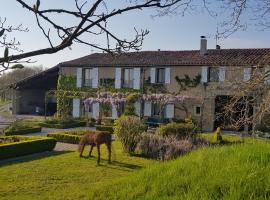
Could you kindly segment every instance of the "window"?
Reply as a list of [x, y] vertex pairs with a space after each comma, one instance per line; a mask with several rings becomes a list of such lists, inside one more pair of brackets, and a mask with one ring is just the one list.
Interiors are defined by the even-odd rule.
[[126, 68], [122, 70], [123, 75], [122, 84], [123, 88], [133, 88], [133, 68]]
[[157, 68], [156, 71], [156, 83], [165, 83], [165, 68]]
[[164, 111], [162, 109], [160, 104], [158, 103], [152, 103], [152, 116], [156, 116], [160, 117], [164, 116]]
[[195, 116], [201, 116], [201, 106], [195, 106], [194, 108], [194, 112]]
[[212, 82], [218, 82], [219, 80], [219, 68], [217, 67], [210, 67], [209, 70], [209, 81]]
[[93, 69], [89, 68], [88, 69], [84, 69], [83, 82], [83, 86], [88, 87], [92, 87], [92, 76], [91, 74], [93, 73]]

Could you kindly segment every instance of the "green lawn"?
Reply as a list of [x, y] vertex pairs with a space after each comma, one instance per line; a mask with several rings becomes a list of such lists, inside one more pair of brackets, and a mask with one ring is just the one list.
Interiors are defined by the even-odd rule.
[[[270, 199], [270, 143], [263, 140], [246, 139], [246, 143], [240, 143], [233, 145], [206, 147], [192, 152], [173, 161], [161, 163], [137, 157], [131, 157], [122, 153], [120, 142], [114, 142], [114, 151], [113, 158], [114, 162], [110, 165], [107, 164], [106, 160], [102, 160], [101, 166], [96, 166], [96, 157], [92, 158], [84, 158], [80, 159], [77, 152], [69, 152], [38, 158], [34, 160], [26, 160], [23, 162], [12, 163], [0, 167], [0, 199], [70, 199], [74, 200], [79, 199], [121, 199], [125, 200], [130, 199], [165, 199], [258, 199]], [[241, 138], [230, 136], [223, 136], [229, 140], [242, 140]], [[102, 150], [102, 158], [108, 158], [104, 147]]]
[[[107, 165], [107, 151], [104, 144], [101, 153], [101, 158], [106, 159], [106, 160], [101, 160], [101, 166], [96, 166], [96, 149], [94, 149], [94, 157], [88, 158], [79, 158], [79, 152], [68, 152], [56, 154], [52, 154], [51, 156], [45, 156], [34, 159], [26, 160], [19, 162], [14, 162], [7, 164], [0, 164], [0, 199], [14, 200], [19, 199], [66, 199], [85, 199], [91, 192], [93, 188], [100, 187], [105, 183], [109, 183], [119, 178], [127, 176], [140, 169], [155, 163], [155, 161], [150, 160], [137, 157], [131, 157], [122, 153], [120, 142], [113, 142], [112, 164]], [[88, 149], [85, 150], [85, 155], [87, 155]]]

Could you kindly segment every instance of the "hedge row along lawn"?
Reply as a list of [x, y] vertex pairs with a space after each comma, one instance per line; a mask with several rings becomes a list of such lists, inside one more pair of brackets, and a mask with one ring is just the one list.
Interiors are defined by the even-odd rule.
[[49, 133], [47, 136], [55, 139], [59, 142], [74, 144], [78, 144], [81, 136], [88, 133], [93, 134], [98, 132], [100, 131], [90, 130], [79, 130], [74, 129], [74, 130], [65, 131]]
[[86, 121], [78, 119], [59, 119], [52, 118], [45, 120], [42, 122], [40, 122], [40, 126], [44, 127], [53, 128], [64, 129], [78, 127], [84, 126], [86, 125]]
[[54, 148], [56, 144], [56, 140], [52, 138], [41, 137], [27, 136], [2, 136], [4, 137], [0, 137], [0, 160], [3, 159], [21, 156], [24, 155], [42, 152], [47, 151], [52, 151]]
[[41, 127], [39, 125], [37, 121], [33, 121], [29, 120], [25, 119], [27, 120], [18, 120], [10, 124], [4, 131], [5, 135], [9, 136], [10, 135], [22, 135], [30, 133], [41, 132]]
[[[78, 152], [65, 152], [56, 154], [46, 157], [42, 157], [31, 160], [30, 159], [19, 162], [8, 163], [1, 166], [0, 175], [0, 199], [70, 199], [74, 200], [79, 199], [156, 199], [246, 199], [269, 199], [270, 195], [270, 143], [266, 141], [260, 140], [247, 139], [242, 143], [237, 143], [233, 145], [215, 146], [202, 148], [185, 155], [173, 161], [163, 163], [138, 157], [131, 157], [122, 153], [121, 143], [117, 142], [113, 142], [113, 164], [107, 164], [107, 152], [104, 145], [101, 151], [101, 157], [105, 159], [101, 161], [101, 166], [96, 166], [96, 158], [78, 158]], [[230, 140], [234, 140], [234, 136], [222, 136]], [[96, 149], [94, 149], [94, 156], [96, 156]]]

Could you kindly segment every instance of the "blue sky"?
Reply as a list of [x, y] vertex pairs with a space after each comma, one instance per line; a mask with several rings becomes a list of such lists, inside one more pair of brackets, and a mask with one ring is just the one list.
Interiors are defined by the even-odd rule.
[[[208, 48], [214, 48], [216, 43], [214, 37], [218, 20], [211, 17], [205, 12], [198, 12], [188, 13], [183, 17], [179, 15], [151, 18], [153, 11], [147, 10], [145, 11], [133, 12], [116, 18], [110, 21], [109, 28], [114, 32], [121, 36], [129, 36], [134, 34], [133, 29], [134, 26], [139, 29], [147, 29], [151, 32], [145, 39], [142, 50], [184, 50], [199, 49], [199, 37], [202, 35], [213, 36], [208, 38]], [[31, 30], [27, 33], [20, 33], [12, 35], [22, 43], [22, 49], [25, 51], [33, 50], [47, 46], [48, 44], [41, 32], [37, 27], [34, 17], [31, 13], [26, 10], [21, 8], [14, 0], [0, 0], [2, 3], [0, 10], [0, 17], [7, 17], [8, 23], [13, 24], [17, 24], [22, 23]], [[270, 30], [260, 31], [260, 27], [254, 26], [248, 18], [244, 18], [248, 23], [248, 28], [244, 31], [239, 31], [230, 36], [229, 38], [220, 40], [219, 43], [222, 48], [268, 48], [270, 43]], [[37, 62], [33, 65], [42, 65], [46, 68], [52, 67], [61, 62], [90, 54], [98, 51], [83, 45], [74, 45], [71, 50], [67, 49], [53, 55], [44, 55], [31, 58]], [[50, 7], [68, 8], [71, 9], [73, 5], [74, 0], [41, 0], [41, 8]], [[60, 23], [68, 23], [66, 19], [56, 18]], [[121, 0], [114, 0], [114, 6], [117, 7]], [[104, 43], [104, 40], [95, 40], [95, 42], [100, 44]], [[36, 2], [29, 0], [26, 2]], [[1, 48], [0, 53], [3, 53]]]

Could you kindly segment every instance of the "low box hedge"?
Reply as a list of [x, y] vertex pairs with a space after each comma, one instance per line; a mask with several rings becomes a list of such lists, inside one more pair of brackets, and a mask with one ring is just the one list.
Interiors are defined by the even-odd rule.
[[112, 135], [114, 131], [113, 129], [113, 125], [97, 125], [95, 126], [97, 131], [107, 131], [111, 133]]
[[[56, 144], [56, 140], [52, 138], [41, 137], [29, 136], [2, 136], [1, 138], [0, 136], [0, 141], [5, 141], [1, 143], [0, 144], [0, 159], [4, 159], [16, 157], [30, 154], [48, 151], [52, 151], [54, 148]], [[9, 142], [4, 142], [7, 141]]]
[[4, 130], [4, 134], [7, 136], [14, 135], [22, 135], [26, 134], [33, 133], [41, 132], [41, 127], [30, 127], [28, 128], [18, 129], [12, 130], [8, 129]]
[[41, 121], [40, 126], [50, 128], [64, 129], [78, 127], [85, 126], [86, 124], [86, 122], [84, 121], [73, 121], [75, 122], [65, 123], [50, 123], [42, 122]]
[[80, 137], [85, 134], [94, 133], [100, 132], [101, 131], [89, 130], [72, 130], [68, 131], [56, 132], [47, 134], [47, 137], [51, 137], [57, 140], [57, 142], [69, 143], [74, 144], [78, 144], [80, 140]]

